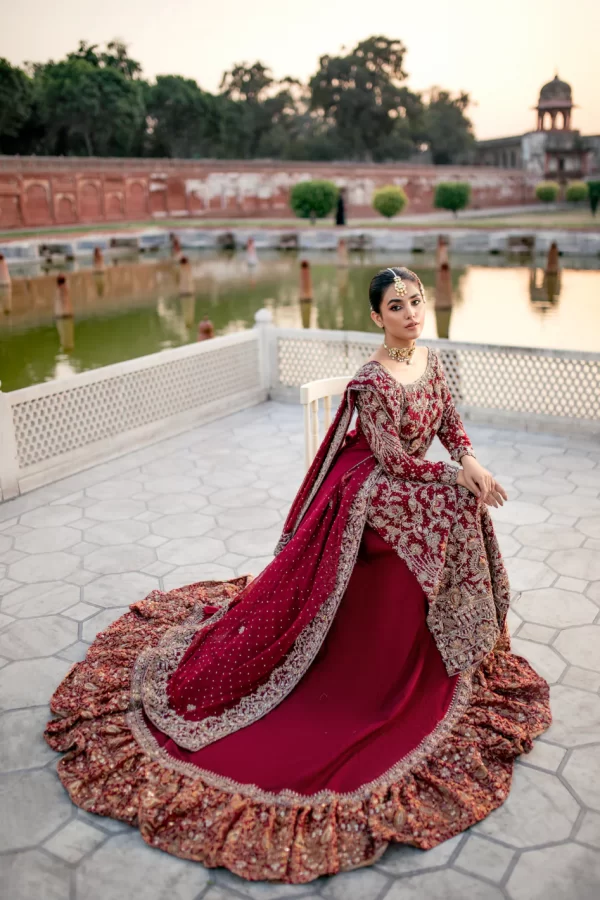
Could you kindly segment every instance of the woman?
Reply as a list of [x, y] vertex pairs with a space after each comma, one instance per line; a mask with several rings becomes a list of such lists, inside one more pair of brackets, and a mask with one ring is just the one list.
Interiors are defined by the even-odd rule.
[[[510, 588], [487, 506], [499, 506], [508, 498], [504, 489], [478, 461], [453, 403], [437, 352], [415, 345], [423, 326], [425, 300], [420, 279], [406, 268], [380, 271], [370, 286], [371, 318], [384, 332], [384, 344], [351, 378], [335, 417], [291, 507], [272, 561], [258, 576], [203, 582], [166, 593], [154, 592], [95, 639], [84, 662], [76, 664], [55, 693], [46, 738], [54, 749], [69, 751], [59, 764], [60, 777], [75, 803], [92, 812], [137, 824], [147, 843], [210, 867], [225, 866], [245, 879], [299, 882], [373, 863], [392, 841], [430, 849], [482, 819], [508, 796], [514, 761], [551, 722], [548, 685], [525, 660], [510, 653], [506, 620]], [[423, 459], [436, 432], [457, 465]], [[358, 427], [347, 432], [355, 408]]]

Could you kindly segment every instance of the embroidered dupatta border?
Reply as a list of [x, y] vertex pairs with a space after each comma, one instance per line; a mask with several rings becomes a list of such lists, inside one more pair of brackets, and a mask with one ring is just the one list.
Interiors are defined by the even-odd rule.
[[472, 669], [459, 673], [450, 704], [444, 716], [430, 733], [425, 736], [419, 744], [379, 776], [350, 792], [323, 790], [309, 796], [286, 789], [279, 792], [266, 791], [255, 784], [242, 783], [214, 772], [174, 758], [160, 746], [144, 722], [141, 707], [136, 708], [128, 714], [127, 723], [135, 740], [145, 753], [163, 767], [193, 778], [200, 778], [208, 785], [232, 794], [238, 794], [258, 802], [289, 808], [298, 806], [315, 807], [337, 801], [361, 801], [370, 798], [374, 791], [387, 788], [401, 779], [435, 751], [455, 727], [468, 708], [472, 694]]
[[282, 701], [304, 675], [318, 652], [331, 626], [355, 564], [367, 516], [372, 489], [381, 468], [376, 466], [361, 485], [351, 506], [341, 540], [340, 557], [334, 589], [313, 618], [302, 630], [282, 663], [273, 669], [267, 681], [250, 694], [242, 698], [235, 706], [216, 716], [210, 716], [198, 722], [192, 722], [179, 715], [170, 707], [167, 691], [168, 680], [177, 667], [191, 641], [198, 631], [219, 620], [227, 612], [227, 608], [218, 611], [206, 621], [198, 623], [198, 615], [187, 620], [185, 624], [168, 630], [157, 646], [142, 652], [135, 662], [132, 673], [129, 721], [132, 731], [142, 739], [151, 735], [143, 720], [142, 709], [154, 725], [185, 749], [195, 751], [261, 718]]

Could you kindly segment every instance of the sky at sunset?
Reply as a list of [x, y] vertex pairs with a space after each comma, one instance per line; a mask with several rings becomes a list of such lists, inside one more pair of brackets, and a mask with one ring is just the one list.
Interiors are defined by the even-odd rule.
[[83, 39], [98, 44], [116, 37], [125, 41], [148, 79], [160, 74], [178, 74], [195, 79], [204, 90], [217, 91], [222, 72], [236, 63], [259, 60], [270, 67], [275, 77], [293, 76], [305, 81], [316, 69], [320, 54], [334, 55], [375, 33], [402, 40], [407, 48], [405, 66], [409, 87], [422, 91], [436, 84], [450, 90], [469, 92], [475, 104], [469, 112], [479, 139], [517, 134], [536, 128], [534, 107], [541, 85], [557, 73], [572, 86], [576, 106], [573, 125], [584, 134], [600, 134], [600, 2], [593, 0], [504, 0], [494, 3], [477, 0], [362, 0], [306, 0], [294, 4], [287, 0], [174, 0], [66, 0], [52, 5], [45, 0], [21, 0], [4, 11], [0, 39], [0, 54], [15, 64], [61, 58]]

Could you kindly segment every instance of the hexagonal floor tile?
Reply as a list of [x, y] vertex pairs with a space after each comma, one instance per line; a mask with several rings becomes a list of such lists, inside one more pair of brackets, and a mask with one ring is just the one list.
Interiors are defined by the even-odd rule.
[[173, 475], [164, 477], [150, 478], [145, 482], [146, 488], [156, 494], [171, 494], [188, 493], [198, 487], [200, 483], [198, 478], [182, 475]]
[[391, 843], [377, 864], [378, 868], [387, 873], [397, 876], [418, 872], [430, 868], [446, 865], [462, 838], [462, 834], [443, 842], [431, 850], [425, 851], [415, 847]]
[[131, 495], [139, 491], [139, 482], [133, 480], [121, 479], [112, 479], [92, 486], [87, 488], [85, 492], [87, 496], [96, 500], [111, 500], [131, 497]]
[[193, 512], [182, 512], [174, 515], [166, 515], [158, 519], [152, 523], [152, 531], [157, 535], [169, 538], [191, 538], [203, 535], [214, 526], [214, 521], [212, 517]]
[[31, 527], [37, 528], [56, 527], [67, 525], [82, 517], [82, 510], [78, 507], [66, 505], [51, 505], [40, 507], [24, 514], [20, 518], [21, 524]]
[[523, 545], [535, 547], [546, 550], [559, 550], [577, 547], [583, 543], [584, 538], [576, 532], [573, 528], [549, 523], [542, 523], [535, 525], [523, 525], [514, 530], [514, 535]]
[[514, 610], [526, 621], [545, 625], [551, 628], [560, 628], [593, 622], [598, 612], [597, 606], [581, 594], [556, 588], [544, 588], [546, 589], [523, 591], [514, 604]]
[[511, 500], [510, 502], [499, 508], [490, 507], [489, 510], [494, 520], [517, 525], [531, 524], [543, 522], [548, 518], [550, 513], [542, 505], [523, 502], [516, 500]]
[[577, 665], [582, 668], [600, 672], [600, 625], [586, 625], [569, 629], [561, 632], [554, 643], [555, 648], [571, 663]]
[[9, 578], [25, 584], [36, 582], [45, 582], [51, 580], [58, 581], [71, 574], [79, 567], [80, 561], [76, 555], [61, 551], [53, 553], [42, 553], [28, 556], [10, 565], [8, 570]]
[[17, 588], [6, 595], [2, 602], [2, 611], [17, 618], [31, 618], [59, 613], [77, 603], [80, 596], [80, 590], [78, 586], [56, 582], [39, 582]]
[[69, 867], [60, 861], [49, 857], [36, 849], [22, 853], [3, 857], [0, 869], [0, 895], [7, 900], [31, 900], [35, 898], [47, 900], [70, 900], [70, 879], [71, 875]]
[[238, 553], [249, 558], [267, 556], [273, 553], [275, 547], [281, 535], [281, 527], [266, 529], [257, 529], [253, 531], [244, 532], [233, 536], [227, 540], [227, 547], [231, 552]]
[[155, 561], [155, 554], [153, 549], [134, 544], [124, 544], [119, 546], [103, 547], [84, 556], [83, 565], [86, 571], [102, 574], [125, 573], [129, 571], [139, 571]]
[[86, 603], [106, 608], [113, 607], [121, 607], [145, 598], [152, 591], [158, 589], [159, 585], [158, 580], [151, 576], [132, 571], [123, 573], [108, 575], [101, 577], [87, 585], [83, 589], [83, 598]]
[[47, 704], [54, 689], [66, 674], [72, 663], [52, 657], [39, 659], [13, 662], [0, 670], [0, 710], [18, 709], [23, 707], [38, 706]]
[[42, 618], [22, 620], [14, 622], [0, 634], [0, 654], [9, 659], [16, 660], [51, 656], [74, 642], [77, 638], [78, 624], [58, 616], [47, 616]]
[[442, 900], [463, 900], [467, 897], [471, 900], [501, 900], [503, 894], [500, 889], [480, 881], [474, 877], [447, 869], [432, 873], [422, 874], [403, 878], [395, 882], [385, 896], [385, 900]]
[[521, 848], [564, 840], [568, 837], [579, 813], [579, 806], [569, 792], [555, 775], [522, 766], [515, 769], [510, 793], [504, 804], [475, 826], [475, 830], [510, 846]]
[[86, 509], [86, 517], [91, 520], [103, 521], [104, 522], [131, 519], [141, 514], [145, 511], [145, 507], [143, 503], [125, 498], [117, 498], [110, 500], [104, 500], [94, 504]]
[[94, 525], [85, 531], [86, 541], [104, 546], [112, 546], [124, 544], [133, 544], [146, 537], [150, 531], [148, 524], [135, 520], [120, 520], [111, 522], [104, 522]]
[[522, 855], [507, 882], [507, 891], [511, 900], [564, 900], [568, 898], [575, 900], [592, 900], [600, 895], [600, 855], [587, 848], [572, 843], [562, 846], [533, 850]]
[[586, 806], [600, 812], [600, 744], [585, 747], [575, 748], [572, 753], [563, 771], [563, 776]]
[[193, 512], [200, 510], [208, 504], [207, 497], [197, 492], [192, 492], [187, 494], [176, 494], [172, 495], [166, 494], [155, 495], [146, 501], [146, 505], [149, 510], [157, 514], [168, 515], [174, 515], [182, 513]]
[[209, 880], [209, 871], [196, 862], [185, 861], [150, 848], [144, 844], [138, 832], [132, 832], [114, 836], [79, 865], [76, 876], [77, 894], [86, 900], [121, 900], [139, 895], [140, 883], [144, 884], [144, 900], [195, 900]]
[[533, 641], [525, 640], [517, 637], [512, 640], [511, 645], [512, 652], [525, 658], [539, 675], [546, 679], [551, 684], [556, 683], [566, 668], [566, 665], [554, 651], [551, 647]]
[[217, 521], [219, 526], [230, 529], [240, 531], [248, 531], [273, 526], [279, 523], [283, 524], [283, 520], [280, 512], [275, 509], [263, 508], [259, 508], [253, 509], [245, 509], [226, 511], [217, 515]]
[[258, 507], [269, 499], [269, 495], [266, 491], [257, 489], [250, 487], [242, 488], [226, 488], [222, 490], [218, 490], [211, 494], [210, 499], [211, 505], [224, 508], [237, 510], [246, 507], [251, 508]]
[[202, 537], [198, 538], [183, 538], [172, 540], [156, 549], [156, 554], [160, 560], [176, 565], [187, 565], [212, 561], [223, 555], [225, 551], [225, 546], [223, 542], [211, 538]]
[[557, 551], [551, 554], [546, 561], [549, 566], [560, 574], [586, 580], [600, 580], [600, 554], [592, 550], [580, 548]]
[[565, 747], [574, 747], [593, 742], [600, 742], [600, 696], [562, 684], [551, 686], [550, 706], [553, 714], [553, 723], [545, 736], [548, 741], [559, 744]]
[[0, 720], [0, 729], [2, 733], [2, 740], [0, 744], [0, 772], [6, 772], [39, 767], [43, 766], [56, 756], [43, 738], [43, 731], [50, 716], [46, 708], [24, 709], [5, 712]]
[[506, 566], [509, 577], [511, 588], [517, 591], [523, 591], [548, 586], [556, 579], [556, 573], [551, 570], [545, 563], [520, 557], [509, 557], [506, 561]]
[[64, 526], [59, 526], [52, 528], [39, 528], [15, 538], [15, 549], [22, 552], [34, 554], [58, 551], [67, 549], [81, 540], [81, 534], [78, 530]]
[[577, 517], [598, 515], [600, 512], [600, 500], [592, 496], [577, 494], [570, 494], [557, 497], [548, 498], [545, 503], [546, 507], [553, 513]]
[[4, 812], [0, 819], [0, 844], [5, 851], [30, 847], [44, 840], [72, 816], [72, 804], [64, 789], [54, 774], [46, 770], [36, 770], [31, 772], [7, 774], [0, 781], [0, 806]]

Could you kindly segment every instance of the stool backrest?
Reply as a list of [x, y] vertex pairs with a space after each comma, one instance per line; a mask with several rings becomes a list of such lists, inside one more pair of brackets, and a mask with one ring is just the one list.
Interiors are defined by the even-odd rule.
[[319, 428], [319, 400], [323, 398], [324, 414], [324, 436], [332, 421], [331, 408], [331, 397], [343, 394], [351, 376], [338, 376], [313, 381], [302, 385], [300, 389], [300, 397], [304, 410], [305, 456], [305, 467], [307, 471], [316, 455], [320, 443]]

